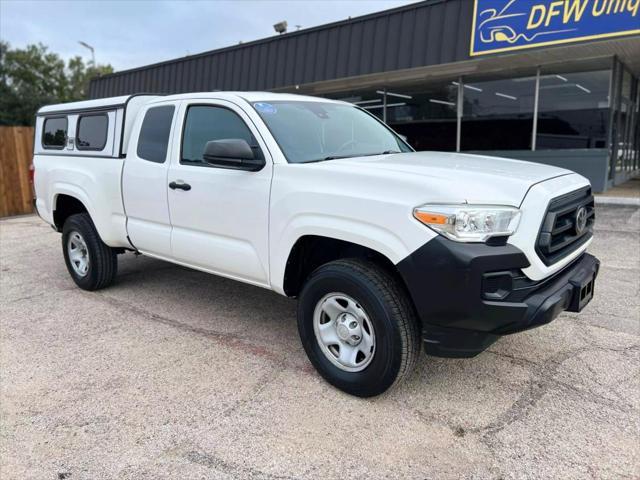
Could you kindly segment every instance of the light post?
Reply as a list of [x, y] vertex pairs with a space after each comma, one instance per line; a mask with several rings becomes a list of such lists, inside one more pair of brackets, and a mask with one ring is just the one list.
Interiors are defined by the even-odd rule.
[[79, 44], [84, 47], [90, 50], [91, 52], [92, 58], [91, 63], [92, 61], [92, 65], [95, 69], [96, 64], [95, 63], [95, 53], [94, 48], [90, 45], [83, 41], [78, 41]]

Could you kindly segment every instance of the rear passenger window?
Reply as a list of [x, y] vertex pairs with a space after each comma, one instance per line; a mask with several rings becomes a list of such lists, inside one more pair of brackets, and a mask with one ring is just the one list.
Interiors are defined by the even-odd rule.
[[67, 135], [67, 117], [53, 117], [51, 118], [45, 118], [43, 128], [42, 146], [46, 149], [62, 149], [65, 147]]
[[148, 109], [143, 120], [137, 147], [137, 156], [145, 160], [163, 164], [166, 158], [169, 137], [175, 106], [160, 106]]
[[76, 146], [78, 150], [94, 150], [99, 151], [104, 149], [107, 140], [108, 120], [107, 114], [99, 114], [97, 115], [90, 115], [80, 116], [78, 122], [76, 138]]

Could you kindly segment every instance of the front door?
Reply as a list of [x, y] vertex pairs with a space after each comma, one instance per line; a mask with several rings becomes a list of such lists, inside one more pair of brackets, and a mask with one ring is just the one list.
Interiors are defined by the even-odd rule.
[[[172, 229], [171, 238], [172, 258], [181, 263], [225, 276], [264, 286], [269, 286], [268, 243], [269, 202], [272, 171], [272, 162], [264, 143], [248, 116], [240, 107], [231, 102], [220, 100], [197, 101], [183, 101], [180, 110], [168, 179], [168, 199]], [[247, 141], [256, 155], [264, 155], [266, 162], [265, 168], [256, 172], [236, 170], [212, 166], [202, 159], [206, 142], [223, 139], [242, 139]]]

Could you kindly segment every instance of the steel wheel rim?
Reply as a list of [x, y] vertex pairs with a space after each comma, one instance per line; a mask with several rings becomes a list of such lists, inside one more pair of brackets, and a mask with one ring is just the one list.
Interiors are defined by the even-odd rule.
[[322, 352], [331, 363], [343, 371], [352, 372], [358, 372], [364, 370], [371, 362], [375, 354], [376, 341], [373, 325], [365, 311], [360, 304], [346, 294], [334, 292], [328, 294], [321, 298], [314, 309], [313, 322], [315, 337]]
[[85, 241], [81, 234], [76, 231], [72, 231], [69, 235], [67, 243], [67, 250], [69, 261], [73, 270], [78, 276], [83, 277], [87, 275], [90, 267], [90, 260], [87, 246]]

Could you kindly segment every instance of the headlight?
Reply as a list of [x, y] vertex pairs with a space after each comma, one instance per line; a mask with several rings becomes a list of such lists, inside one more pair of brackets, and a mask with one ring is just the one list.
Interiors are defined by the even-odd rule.
[[413, 214], [416, 219], [441, 234], [453, 240], [461, 242], [483, 242], [491, 237], [512, 235], [516, 231], [520, 217], [520, 209], [506, 206], [472, 205], [463, 204], [459, 205], [435, 205], [425, 205], [415, 208]]

